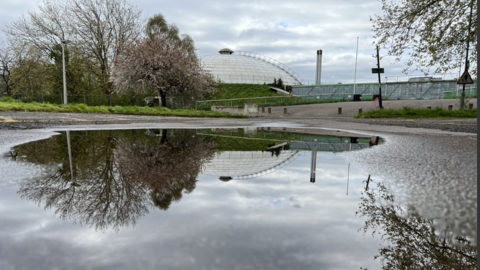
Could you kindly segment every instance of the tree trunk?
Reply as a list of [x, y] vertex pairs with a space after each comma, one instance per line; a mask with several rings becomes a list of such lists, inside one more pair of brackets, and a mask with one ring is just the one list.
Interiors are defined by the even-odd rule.
[[166, 99], [166, 95], [164, 91], [160, 89], [158, 89], [159, 95], [160, 93], [161, 101], [161, 106], [166, 108], [167, 106]]
[[167, 131], [169, 130], [165, 129], [162, 129], [162, 133], [161, 138], [160, 145], [165, 145], [163, 144], [167, 143], [168, 140], [167, 135], [168, 134]]

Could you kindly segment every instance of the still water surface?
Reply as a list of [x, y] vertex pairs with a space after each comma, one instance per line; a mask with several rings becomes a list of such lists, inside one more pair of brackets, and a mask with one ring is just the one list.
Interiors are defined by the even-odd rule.
[[[382, 139], [366, 137], [349, 138], [285, 132], [280, 129], [260, 130], [254, 129], [224, 129], [77, 131], [63, 132], [49, 139], [16, 146], [2, 158], [11, 163], [11, 170], [18, 170], [19, 179], [0, 182], [0, 269], [339, 269], [382, 269], [381, 257], [386, 269], [428, 267], [424, 269], [476, 269], [476, 250], [460, 237], [461, 246], [452, 244], [450, 239], [434, 233], [433, 223], [416, 214], [413, 207], [395, 205], [393, 197], [379, 179], [334, 154], [344, 151], [360, 151], [382, 143]], [[380, 234], [370, 236], [375, 228]], [[390, 241], [381, 241], [382, 236]]]

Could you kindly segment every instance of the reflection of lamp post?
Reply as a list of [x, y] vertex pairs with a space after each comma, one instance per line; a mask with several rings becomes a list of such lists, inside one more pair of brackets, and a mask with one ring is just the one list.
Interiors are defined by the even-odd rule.
[[66, 131], [67, 141], [68, 152], [69, 158], [70, 172], [72, 184], [74, 182], [73, 179], [73, 174], [72, 157], [71, 151], [70, 136], [70, 131]]
[[62, 59], [63, 77], [63, 88], [64, 100], [64, 104], [67, 104], [67, 97], [66, 80], [65, 62], [65, 60], [64, 45], [69, 42], [71, 42], [68, 40], [61, 40], [62, 48]]

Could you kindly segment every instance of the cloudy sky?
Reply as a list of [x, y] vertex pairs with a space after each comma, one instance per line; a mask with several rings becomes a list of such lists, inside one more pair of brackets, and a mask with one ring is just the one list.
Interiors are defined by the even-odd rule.
[[[316, 1], [308, 0], [286, 1], [226, 1], [206, 0], [202, 1], [186, 0], [179, 1], [151, 0], [131, 1], [143, 11], [143, 15], [147, 17], [161, 12], [169, 22], [177, 25], [182, 33], [188, 33], [194, 40], [200, 56], [218, 53], [220, 49], [227, 47], [235, 51], [248, 51], [258, 53], [273, 58], [291, 68], [305, 80], [314, 83], [316, 66], [316, 50], [323, 49], [322, 84], [353, 83], [355, 78], [356, 51], [358, 38], [357, 82], [373, 82], [377, 80], [376, 74], [371, 74], [371, 68], [376, 67], [376, 59], [371, 56], [375, 53], [370, 16], [382, 13], [380, 1], [375, 0], [355, 1], [351, 0], [341, 1]], [[17, 19], [22, 15], [37, 9], [37, 0], [0, 0], [0, 26]], [[380, 54], [383, 58], [381, 64], [385, 69], [382, 80], [394, 81], [399, 76], [406, 78], [402, 73], [403, 65], [399, 63], [393, 65], [393, 58], [386, 55], [387, 50], [381, 50]], [[4, 39], [5, 35], [1, 32], [0, 39]]]

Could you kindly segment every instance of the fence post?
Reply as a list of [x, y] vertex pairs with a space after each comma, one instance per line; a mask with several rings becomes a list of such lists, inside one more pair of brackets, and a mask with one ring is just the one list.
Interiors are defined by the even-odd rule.
[[85, 106], [86, 104], [86, 99], [85, 95], [83, 95], [84, 101]]

